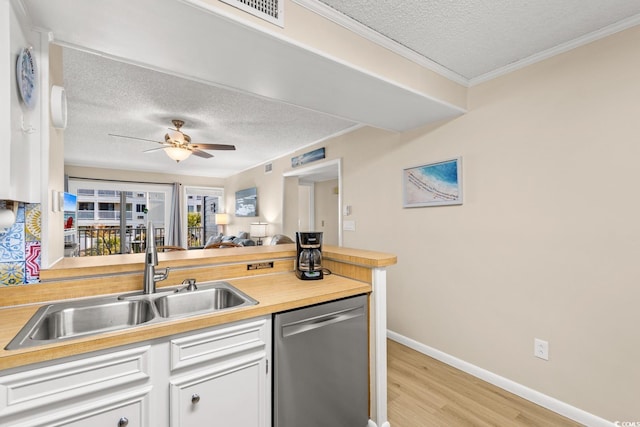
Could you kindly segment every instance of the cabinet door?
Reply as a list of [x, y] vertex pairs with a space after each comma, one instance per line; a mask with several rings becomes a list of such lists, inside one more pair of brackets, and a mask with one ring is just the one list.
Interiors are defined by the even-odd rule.
[[179, 379], [171, 383], [171, 427], [267, 427], [267, 412], [266, 367], [266, 362], [263, 358], [248, 361], [244, 363], [209, 372], [200, 376], [195, 376]]

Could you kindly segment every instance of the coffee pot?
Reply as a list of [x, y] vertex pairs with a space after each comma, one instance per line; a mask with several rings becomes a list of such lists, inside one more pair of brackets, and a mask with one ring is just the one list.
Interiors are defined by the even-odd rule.
[[296, 232], [296, 267], [295, 271], [298, 278], [302, 280], [318, 280], [323, 278], [321, 245], [322, 247], [322, 232]]

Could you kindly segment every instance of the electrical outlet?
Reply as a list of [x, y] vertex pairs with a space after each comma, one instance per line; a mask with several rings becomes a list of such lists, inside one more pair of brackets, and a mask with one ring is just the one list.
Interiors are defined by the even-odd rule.
[[534, 340], [534, 356], [544, 360], [549, 360], [549, 343], [546, 341], [536, 338]]

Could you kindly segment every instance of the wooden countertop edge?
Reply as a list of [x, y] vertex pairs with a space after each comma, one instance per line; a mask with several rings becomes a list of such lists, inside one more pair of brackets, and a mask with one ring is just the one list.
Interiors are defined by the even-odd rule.
[[[215, 249], [209, 249], [167, 252], [159, 254], [160, 267], [169, 266], [178, 268], [208, 265], [226, 264], [274, 259], [295, 257], [295, 244], [285, 244], [283, 245], [246, 247]], [[42, 281], [46, 282], [110, 274], [135, 273], [143, 270], [144, 254], [127, 254], [95, 257], [64, 258], [49, 269], [43, 269], [40, 274]], [[323, 256], [329, 259], [372, 268], [386, 267], [397, 263], [397, 257], [393, 254], [327, 245], [323, 247]]]
[[[306, 292], [301, 287], [305, 282], [297, 281], [292, 273], [282, 273], [287, 276], [287, 288], [294, 288], [282, 291], [283, 295], [277, 296], [278, 290], [262, 289], [256, 283], [262, 279], [258, 277], [228, 281], [239, 289], [260, 301], [258, 305], [216, 314], [203, 315], [140, 326], [131, 329], [102, 334], [43, 346], [12, 350], [3, 350], [10, 340], [25, 325], [21, 320], [19, 325], [2, 325], [3, 332], [2, 349], [0, 353], [0, 370], [8, 369], [51, 360], [132, 344], [138, 343], [204, 328], [266, 315], [342, 298], [371, 292], [371, 285], [338, 276], [332, 276], [324, 293], [320, 282], [307, 285], [314, 290], [310, 295], [300, 297], [294, 294]], [[20, 310], [28, 310], [31, 315], [43, 304], [36, 304], [27, 307], [23, 306]], [[269, 277], [270, 286], [278, 277]], [[6, 308], [5, 310], [19, 310], [16, 308]]]

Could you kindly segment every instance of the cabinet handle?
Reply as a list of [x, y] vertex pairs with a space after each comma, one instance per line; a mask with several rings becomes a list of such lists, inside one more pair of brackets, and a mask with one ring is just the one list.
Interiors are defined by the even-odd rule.
[[118, 423], [118, 427], [124, 427], [128, 426], [129, 422], [129, 420], [125, 417], [121, 417]]
[[200, 400], [200, 396], [197, 394], [193, 394], [191, 400], [192, 404], [197, 404]]

